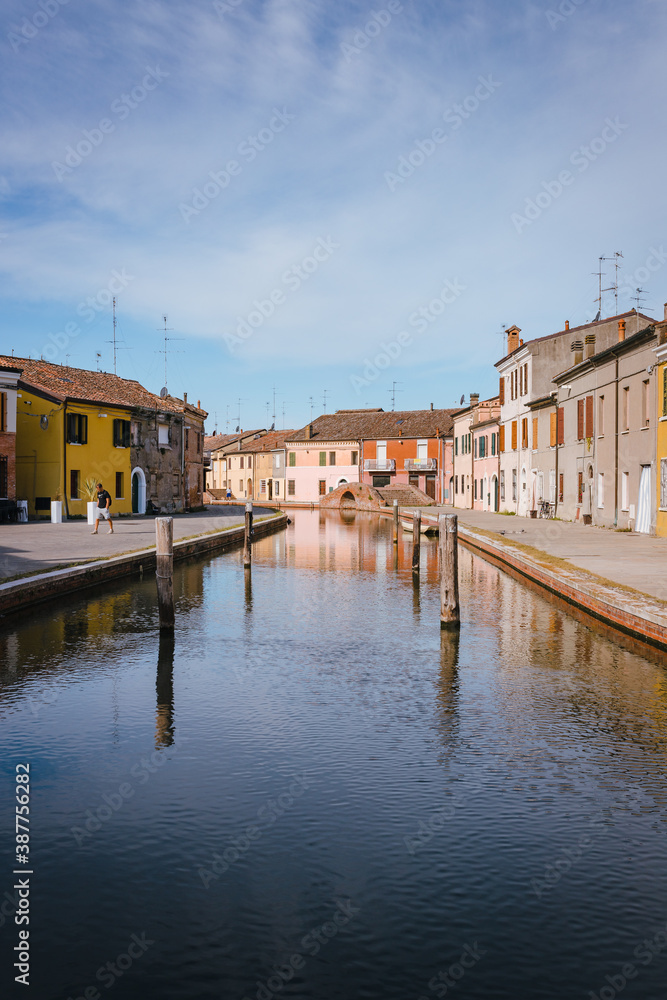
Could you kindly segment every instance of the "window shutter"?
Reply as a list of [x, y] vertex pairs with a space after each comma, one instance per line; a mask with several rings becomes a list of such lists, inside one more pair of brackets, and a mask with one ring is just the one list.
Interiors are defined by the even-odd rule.
[[557, 443], [562, 446], [565, 443], [564, 438], [564, 412], [563, 407], [559, 407], [557, 413]]
[[114, 418], [113, 423], [113, 446], [116, 447], [120, 445], [119, 436], [119, 430], [120, 420]]
[[505, 450], [505, 426], [501, 425], [498, 432], [499, 440], [499, 453], [504, 452]]
[[532, 437], [532, 447], [535, 451], [538, 447], [538, 418], [534, 416], [533, 420]]
[[580, 398], [577, 402], [577, 439], [581, 441], [584, 437], [584, 400]]
[[555, 412], [550, 414], [550, 446], [552, 447], [556, 446], [557, 442], [557, 415]]
[[[500, 405], [503, 405], [505, 401], [505, 379], [502, 375], [499, 380], [499, 399]], [[665, 370], [667, 371], [667, 367]]]
[[663, 368], [663, 398], [662, 415], [667, 417], [667, 363]]
[[81, 442], [79, 443], [86, 444], [87, 442], [87, 431], [88, 419], [87, 415], [83, 415], [80, 417], [81, 425], [80, 423], [81, 431]]
[[593, 395], [585, 397], [585, 436], [588, 438], [593, 438]]
[[511, 446], [512, 450], [516, 450], [517, 446], [517, 421], [513, 421], [511, 425]]

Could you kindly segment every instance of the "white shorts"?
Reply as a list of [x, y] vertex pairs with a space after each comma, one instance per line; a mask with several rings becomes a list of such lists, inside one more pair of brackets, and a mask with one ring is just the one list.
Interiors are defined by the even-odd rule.
[[106, 508], [99, 508], [99, 506], [96, 510], [96, 518], [97, 520], [101, 519], [108, 520], [111, 518], [111, 512]]

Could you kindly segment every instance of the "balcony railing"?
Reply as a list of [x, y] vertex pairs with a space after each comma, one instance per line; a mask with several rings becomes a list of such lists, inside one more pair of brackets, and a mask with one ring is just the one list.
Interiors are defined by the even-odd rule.
[[364, 459], [364, 471], [371, 472], [394, 472], [396, 467], [396, 463], [394, 459]]
[[404, 462], [404, 469], [411, 471], [432, 471], [437, 469], [437, 458], [427, 458], [425, 459], [406, 459]]

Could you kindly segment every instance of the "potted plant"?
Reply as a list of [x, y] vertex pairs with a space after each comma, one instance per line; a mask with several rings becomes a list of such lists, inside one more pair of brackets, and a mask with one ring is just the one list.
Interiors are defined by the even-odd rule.
[[82, 491], [87, 500], [87, 521], [89, 525], [94, 525], [96, 517], [97, 499], [97, 481], [92, 477], [88, 477], [83, 484]]
[[51, 523], [62, 523], [62, 495], [60, 491], [57, 491], [55, 495], [55, 499], [51, 501]]

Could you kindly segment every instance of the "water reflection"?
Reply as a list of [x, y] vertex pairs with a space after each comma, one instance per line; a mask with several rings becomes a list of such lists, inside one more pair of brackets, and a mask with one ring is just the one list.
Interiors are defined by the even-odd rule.
[[160, 630], [156, 685], [157, 701], [155, 746], [159, 750], [174, 744], [174, 697], [173, 680], [175, 641], [175, 637], [173, 633]]

